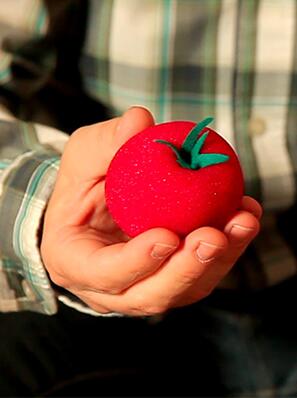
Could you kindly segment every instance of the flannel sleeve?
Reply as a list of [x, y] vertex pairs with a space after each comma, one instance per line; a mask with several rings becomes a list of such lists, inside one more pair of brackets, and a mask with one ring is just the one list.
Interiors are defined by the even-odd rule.
[[39, 241], [42, 218], [55, 181], [60, 159], [60, 151], [67, 140], [67, 136], [52, 129], [48, 129], [19, 121], [0, 121], [0, 128], [0, 311], [15, 311], [28, 310], [48, 314], [54, 314], [57, 310], [56, 297], [42, 263], [39, 251]]
[[53, 284], [49, 279], [41, 259], [39, 248], [43, 217], [48, 201], [54, 186], [59, 166], [61, 153], [68, 138], [66, 134], [45, 126], [17, 121], [0, 121], [0, 311], [7, 312], [27, 310], [50, 315], [57, 313], [57, 300], [70, 307], [93, 316], [122, 316], [122, 314], [115, 313], [103, 314], [97, 313], [68, 291]]

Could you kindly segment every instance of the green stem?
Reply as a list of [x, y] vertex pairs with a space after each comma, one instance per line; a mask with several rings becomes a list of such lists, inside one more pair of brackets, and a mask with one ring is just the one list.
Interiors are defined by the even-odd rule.
[[199, 134], [208, 124], [214, 120], [212, 117], [208, 117], [196, 125], [194, 127], [188, 134], [183, 143], [180, 150], [173, 144], [167, 141], [159, 139], [155, 140], [155, 142], [163, 144], [169, 147], [175, 154], [177, 158], [177, 161], [182, 167], [194, 170], [205, 167], [225, 162], [229, 159], [229, 156], [224, 154], [217, 154], [213, 153], [207, 154], [202, 154], [201, 150], [208, 136], [208, 132], [203, 133], [199, 138], [197, 138]]

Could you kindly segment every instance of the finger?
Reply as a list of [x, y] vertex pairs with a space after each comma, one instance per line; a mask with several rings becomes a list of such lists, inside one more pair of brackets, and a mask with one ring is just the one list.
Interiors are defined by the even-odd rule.
[[[159, 270], [147, 278], [132, 286], [120, 296], [101, 296], [100, 301], [108, 308], [117, 308], [117, 311], [138, 315], [145, 313], [150, 314], [163, 312], [168, 308], [192, 303], [207, 296], [230, 270], [259, 230], [259, 221], [249, 212], [240, 211], [232, 218], [226, 227], [226, 234], [213, 228], [207, 227], [201, 228], [191, 233], [186, 239], [183, 246], [173, 254]], [[235, 229], [240, 226], [240, 233]]]
[[[176, 298], [180, 297], [199, 280], [206, 274], [209, 269], [213, 269], [214, 265], [222, 257], [228, 246], [228, 242], [224, 234], [220, 231], [214, 228], [208, 227], [202, 227], [187, 236], [182, 247], [171, 256], [163, 267], [140, 285], [135, 285], [135, 291], [133, 292], [134, 285], [131, 288], [131, 294], [138, 294], [136, 289], [141, 289], [144, 296], [156, 303], [160, 303], [165, 308], [174, 305]], [[199, 294], [203, 298], [207, 293], [201, 283]]]
[[132, 136], [155, 123], [153, 117], [147, 109], [139, 107], [132, 107], [121, 117], [115, 118], [107, 121], [83, 127], [73, 133], [69, 141], [66, 146], [61, 163], [61, 167], [63, 167], [63, 174], [66, 174], [73, 179], [80, 181], [96, 181], [105, 175], [109, 165], [113, 157], [122, 144]]
[[243, 247], [245, 248], [258, 233], [260, 228], [260, 224], [258, 218], [252, 214], [248, 211], [241, 210], [237, 212], [227, 224], [224, 229], [224, 231], [228, 239], [231, 251], [230, 252], [236, 253], [237, 251], [241, 252]]
[[[203, 286], [206, 292], [210, 292], [230, 270], [237, 261], [240, 256], [242, 255], [246, 248], [255, 237], [259, 231], [259, 222], [257, 218], [250, 213], [245, 211], [238, 211], [235, 215], [227, 224], [224, 231], [228, 242], [228, 247], [220, 258], [215, 260], [212, 267], [209, 267], [199, 281], [199, 286]], [[198, 288], [196, 284], [193, 289]]]
[[117, 127], [114, 137], [114, 151], [118, 150], [126, 141], [137, 133], [150, 126], [154, 125], [155, 121], [153, 116], [148, 109], [138, 106], [133, 106], [127, 111], [123, 115], [120, 122]]
[[243, 210], [247, 211], [253, 214], [256, 218], [260, 219], [262, 215], [263, 211], [261, 205], [253, 198], [249, 196], [243, 196], [241, 205], [240, 209]]
[[225, 234], [228, 241], [228, 247], [220, 258], [214, 261], [212, 266], [207, 268], [205, 272], [202, 276], [192, 287], [187, 293], [183, 300], [179, 301], [179, 305], [185, 305], [197, 301], [201, 295], [201, 288], [203, 293], [207, 296], [229, 272], [250, 243], [255, 237], [259, 231], [259, 221], [255, 216], [248, 212], [240, 211], [229, 221], [225, 228]]
[[[228, 243], [226, 237], [222, 232], [210, 227], [204, 227], [190, 234], [185, 240], [184, 244], [172, 255], [168, 259], [156, 272], [138, 283], [134, 284], [119, 296], [113, 296], [103, 295], [98, 298], [102, 304], [108, 308], [115, 308], [120, 312], [128, 313], [134, 315], [149, 314], [160, 313], [172, 306], [175, 306], [176, 299], [192, 286], [195, 282], [201, 278], [208, 268], [212, 267], [216, 260], [220, 258], [226, 249]], [[202, 287], [200, 290], [201, 298], [205, 293]]]
[[104, 292], [111, 294], [117, 294], [128, 288], [132, 284], [142, 279], [155, 272], [170, 254], [175, 251], [179, 244], [179, 238], [172, 232], [165, 229], [157, 228], [145, 232], [132, 239], [125, 243], [121, 243], [105, 246], [95, 238], [87, 237], [74, 240], [67, 248], [65, 263], [70, 265], [63, 269], [64, 274], [63, 276], [64, 280], [68, 280], [70, 284], [75, 284], [83, 289]]

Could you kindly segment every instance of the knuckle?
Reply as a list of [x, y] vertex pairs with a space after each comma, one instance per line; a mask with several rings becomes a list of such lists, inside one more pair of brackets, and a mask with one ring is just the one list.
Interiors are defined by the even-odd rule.
[[197, 279], [200, 275], [200, 271], [198, 269], [196, 270], [192, 269], [190, 270], [184, 271], [179, 277], [179, 282], [181, 285], [188, 286], [192, 286], [192, 285]]
[[102, 277], [102, 275], [101, 274], [100, 279], [100, 280], [92, 284], [97, 292], [114, 295], [118, 295], [122, 293], [126, 288], [126, 286], [120, 281], [115, 280], [112, 278]]
[[139, 275], [125, 275], [119, 274], [109, 273], [108, 268], [109, 270], [108, 264], [101, 263], [103, 269], [108, 270], [105, 272], [101, 272], [99, 278], [93, 284], [93, 286], [96, 286], [96, 290], [105, 293], [113, 295], [117, 295], [121, 294], [131, 286], [135, 281], [139, 279]]
[[102, 286], [102, 285], [95, 289], [96, 292], [106, 294], [114, 295], [118, 295], [122, 293], [124, 289], [118, 287], [108, 286], [106, 285]]
[[[100, 293], [115, 295], [118, 295], [124, 292], [127, 288], [127, 283], [125, 278], [123, 278], [122, 274], [111, 271], [106, 258], [103, 259], [101, 259], [100, 266], [100, 273], [93, 279], [91, 283], [92, 289]], [[88, 266], [88, 259], [86, 259], [85, 266], [86, 270]]]
[[87, 129], [87, 127], [86, 126], [82, 126], [77, 129], [72, 133], [70, 138], [69, 141], [74, 142], [76, 140], [81, 138], [81, 136], [85, 134]]
[[168, 310], [168, 308], [165, 304], [148, 302], [145, 299], [141, 297], [136, 297], [133, 301], [133, 306], [131, 306], [129, 312], [130, 312], [134, 314], [148, 316], [158, 315], [163, 313]]
[[83, 142], [85, 142], [86, 138], [86, 134], [87, 135], [90, 128], [89, 126], [82, 126], [73, 132], [70, 137], [65, 146], [64, 152], [67, 153], [69, 150], [74, 151], [78, 150], [80, 149]]

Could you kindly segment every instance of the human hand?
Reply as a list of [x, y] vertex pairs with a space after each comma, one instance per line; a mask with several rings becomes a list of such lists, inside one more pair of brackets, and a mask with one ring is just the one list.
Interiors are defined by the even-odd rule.
[[110, 162], [116, 152], [125, 141], [136, 133], [154, 123], [151, 114], [144, 109], [135, 107], [130, 109], [121, 117], [79, 129], [70, 137], [63, 154], [55, 187], [46, 211], [41, 246], [42, 259], [53, 282], [71, 292], [96, 311], [102, 313], [117, 312], [129, 315], [152, 315], [164, 312], [170, 308], [191, 304], [207, 296], [229, 271], [259, 230], [259, 220], [262, 211], [260, 205], [250, 197], [243, 197], [242, 207], [227, 224], [223, 232], [210, 227], [199, 228], [191, 233], [182, 241], [171, 231], [161, 228], [154, 228], [130, 239], [115, 225], [106, 207], [104, 191], [105, 176]]

